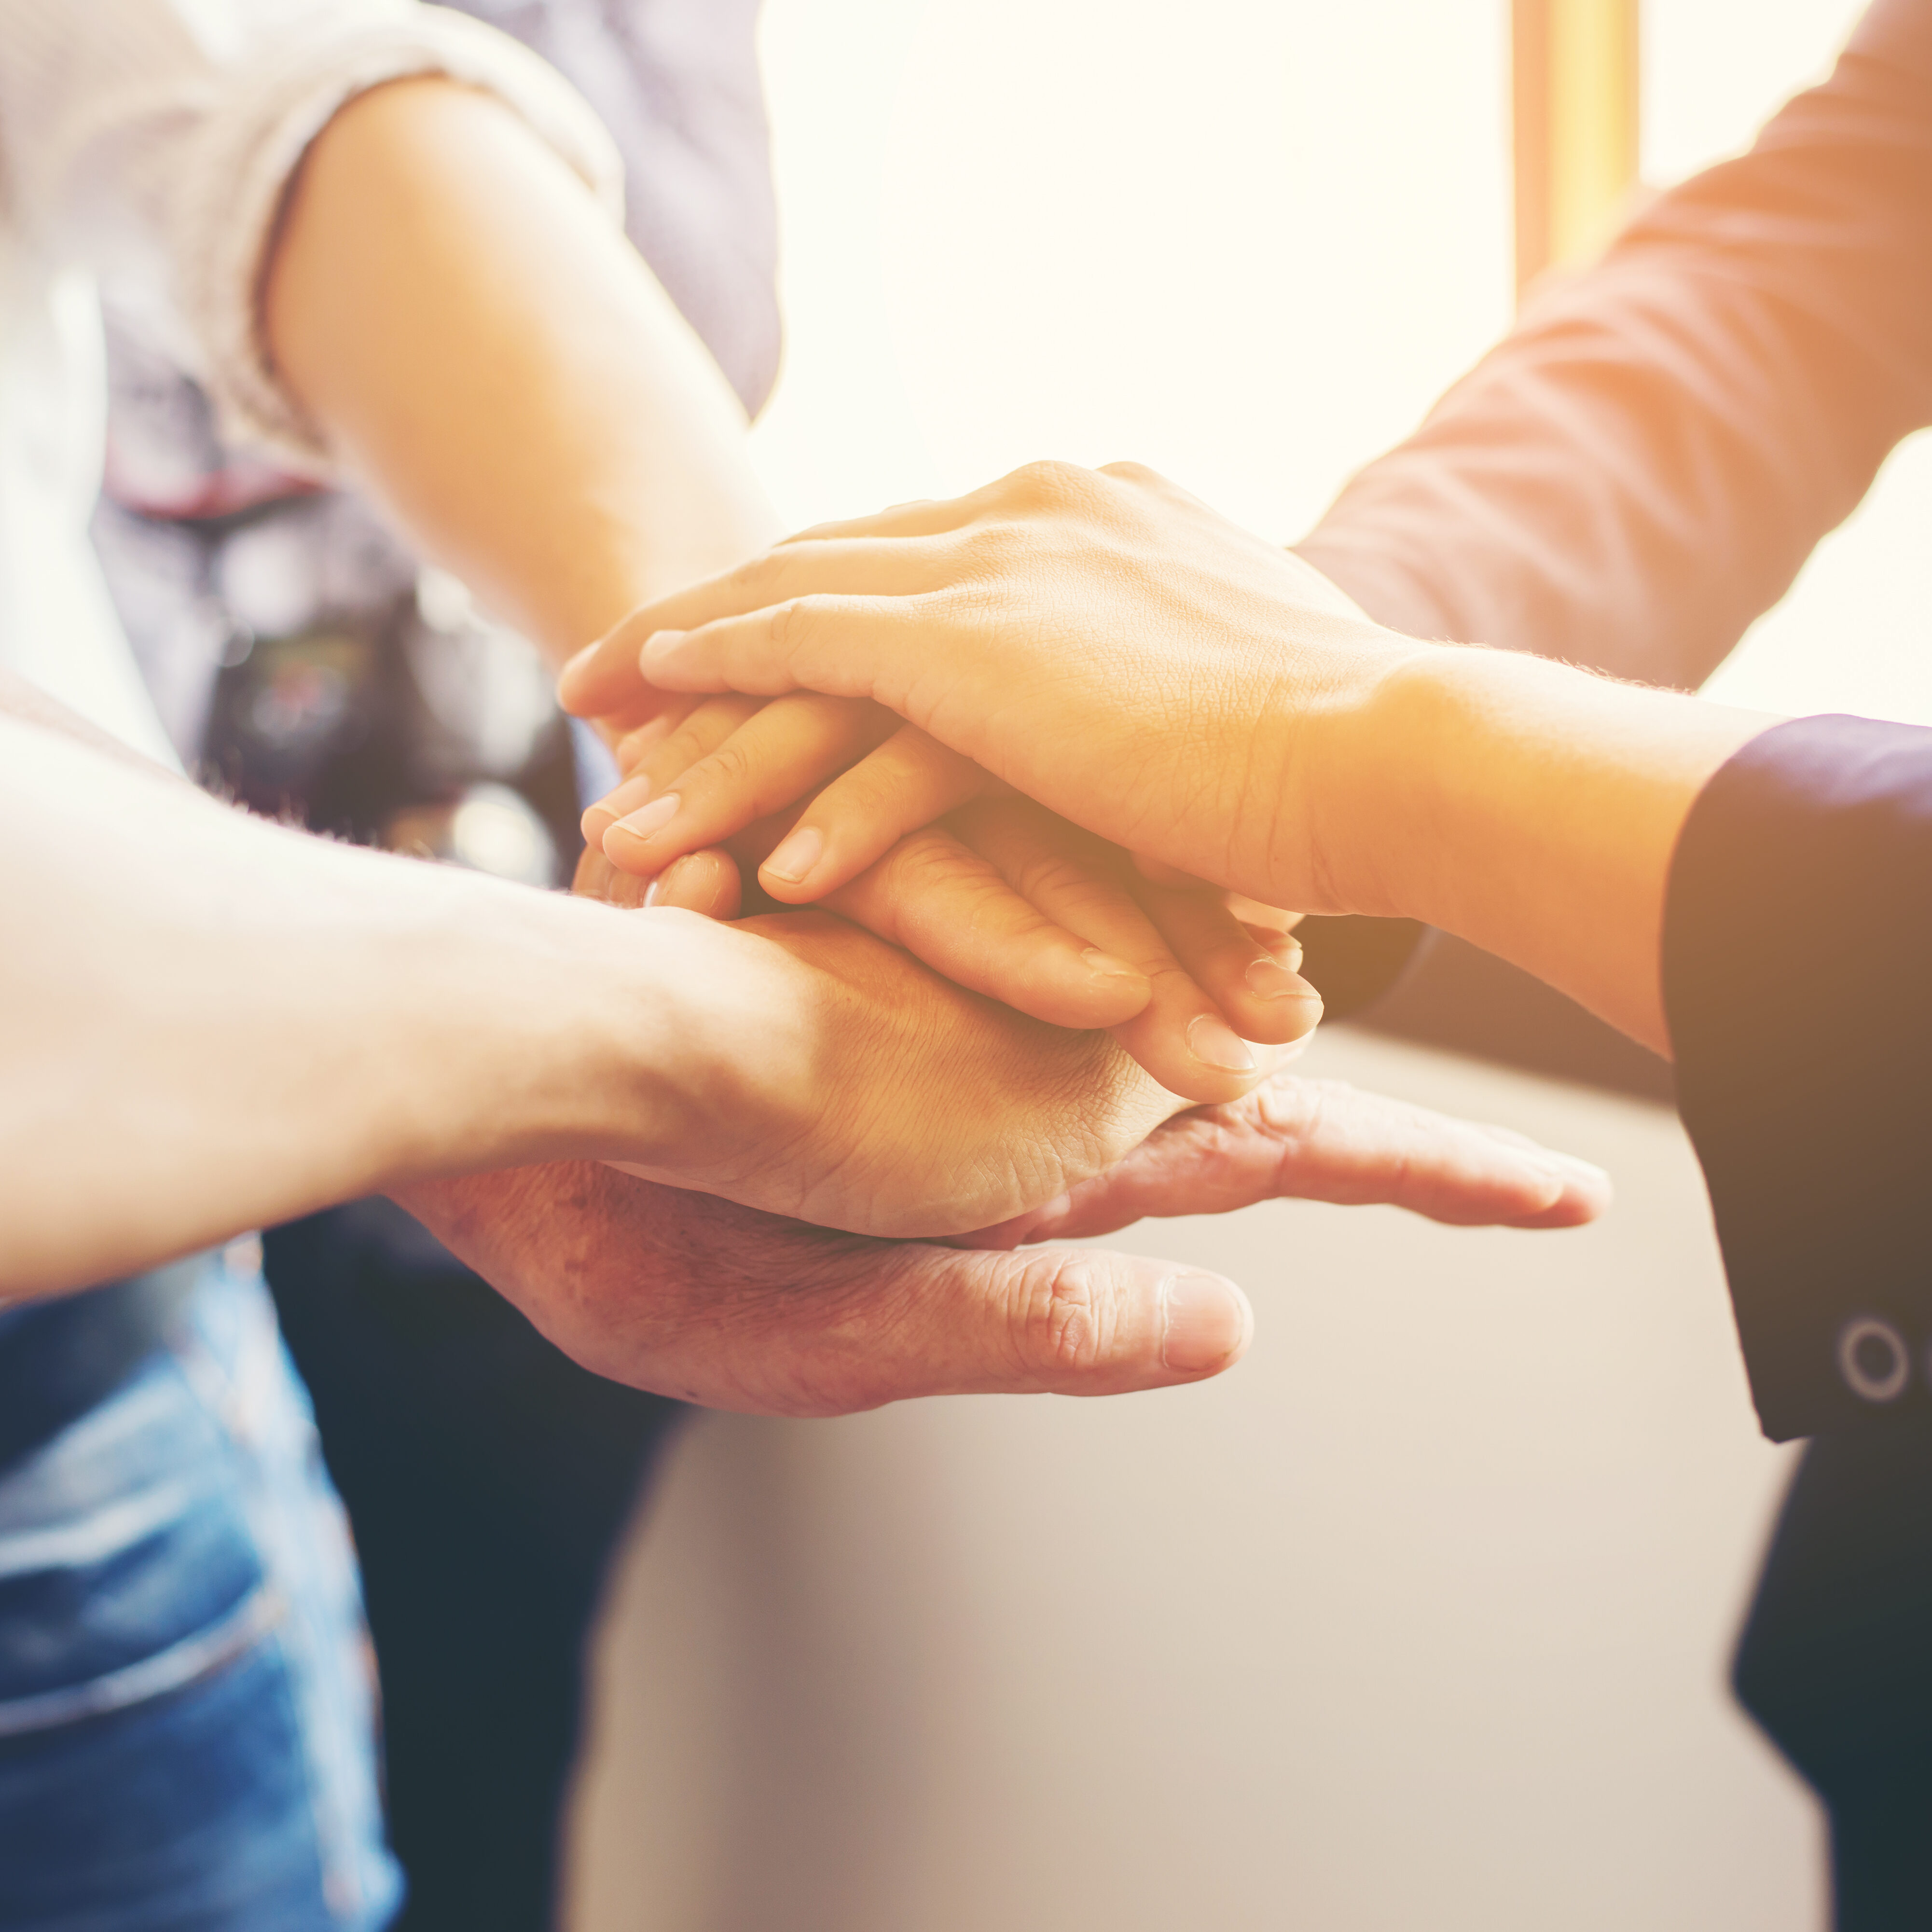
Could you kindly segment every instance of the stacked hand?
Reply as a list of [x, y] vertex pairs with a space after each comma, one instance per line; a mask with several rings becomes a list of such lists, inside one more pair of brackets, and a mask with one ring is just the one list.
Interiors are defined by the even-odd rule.
[[[1658, 965], [1671, 858], [1690, 806], [1712, 773], [1772, 719], [1599, 679], [1524, 654], [1421, 642], [1377, 627], [1311, 566], [1239, 530], [1152, 472], [1126, 465], [1096, 472], [1045, 464], [952, 502], [917, 503], [807, 532], [724, 575], [644, 608], [566, 668], [565, 702], [587, 714], [635, 706], [646, 692], [818, 693], [877, 703], [988, 775], [1128, 851], [1152, 877], [1177, 872], [1304, 913], [1384, 913], [1443, 926], [1509, 959], [1659, 1050], [1668, 1051]], [[868, 773], [867, 760], [804, 809], [796, 897], [829, 890], [873, 838], [898, 832], [931, 802], [902, 755]]]
[[[396, 1196], [574, 1358], [602, 1375], [716, 1407], [798, 1414], [840, 1414], [920, 1394], [998, 1391], [1103, 1394], [1200, 1380], [1239, 1359], [1252, 1324], [1240, 1290], [1215, 1275], [1102, 1250], [1016, 1245], [1096, 1235], [1145, 1216], [1222, 1210], [1276, 1197], [1399, 1205], [1450, 1223], [1561, 1228], [1593, 1219], [1608, 1196], [1602, 1174], [1512, 1136], [1326, 1082], [1273, 1076], [1232, 1104], [1185, 1109], [1104, 1034], [1053, 1028], [962, 990], [856, 928], [817, 912], [761, 916], [728, 927], [668, 908], [614, 916], [587, 905], [578, 923], [592, 1010], [618, 1004], [602, 972], [650, 940], [674, 948], [679, 1036], [695, 1071], [649, 1150], [630, 1146], [615, 1122], [602, 1151], [628, 1168], [582, 1160], [415, 1184]], [[957, 1232], [951, 1244], [878, 1238], [878, 1233]], [[762, 1016], [757, 1038], [742, 1037], [746, 1011]]]
[[[772, 893], [794, 903], [836, 889], [886, 840], [922, 822], [970, 784], [1000, 781], [1153, 864], [1312, 912], [1359, 910], [1336, 892], [1327, 864], [1345, 777], [1328, 726], [1358, 714], [1376, 683], [1421, 647], [1378, 628], [1317, 572], [1228, 522], [1165, 480], [1131, 465], [1096, 472], [1042, 464], [955, 502], [917, 503], [803, 532], [737, 569], [641, 609], [567, 668], [561, 690], [567, 707], [584, 716], [626, 712], [651, 692], [814, 693], [873, 701], [909, 724], [813, 799], [760, 878]], [[1289, 729], [1258, 730], [1271, 716]]]
[[[911, 953], [957, 983], [1058, 1027], [1111, 1029], [1121, 1046], [1171, 1092], [1201, 1102], [1230, 1100], [1251, 1086], [1262, 1063], [1246, 1042], [1281, 1046], [1305, 1038], [1320, 1018], [1320, 996], [1299, 974], [1293, 915], [1195, 886], [1156, 886], [1115, 848], [992, 782], [982, 771], [867, 702], [799, 693], [768, 704], [733, 695], [668, 709], [637, 729], [612, 734], [625, 782], [584, 816], [587, 851], [578, 886], [617, 903], [673, 904], [729, 919], [745, 902], [740, 868], [755, 863], [766, 904], [817, 901]], [[817, 843], [819, 822], [842, 837], [836, 866], [812, 867], [806, 884], [786, 877], [787, 854]]]
[[[1144, 1216], [1222, 1210], [1272, 1197], [1395, 1204], [1447, 1222], [1560, 1228], [1592, 1219], [1608, 1198], [1602, 1174], [1508, 1134], [1277, 1071], [1227, 1040], [1294, 1042], [1317, 1017], [1286, 917], [1170, 871], [1268, 891], [1281, 868], [1246, 855], [1279, 842], [1279, 773], [1237, 755], [1253, 701], [1253, 653], [1234, 641], [1271, 609], [1294, 676], [1337, 689], [1388, 664], [1392, 647], [1318, 578], [1268, 602], [1293, 565], [1154, 479], [1045, 470], [954, 506], [921, 506], [794, 541], [743, 570], [641, 611], [571, 668], [563, 688], [571, 709], [601, 719], [626, 778], [590, 815], [580, 890], [676, 922], [678, 905], [732, 918], [754, 866], [764, 904], [818, 902], [895, 945], [818, 914], [759, 913], [733, 930], [743, 968], [773, 976], [734, 992], [788, 1011], [807, 972], [818, 1052], [749, 1081], [793, 1096], [748, 1142], [743, 1094], [650, 1174], [669, 1187], [591, 1165], [526, 1170], [508, 1196], [487, 1179], [417, 1190], [410, 1203], [578, 1359], [620, 1378], [727, 1407], [830, 1414], [922, 1393], [1036, 1389], [1096, 1394], [1198, 1378], [1238, 1358], [1252, 1318], [1240, 1291], [1215, 1277], [1098, 1250], [1004, 1251], [1019, 1244], [1098, 1234]], [[1194, 655], [1183, 675], [1130, 648], [1152, 599]], [[1174, 575], [1162, 552], [1172, 520], [1197, 514], [1198, 568]], [[978, 1226], [945, 1246], [831, 1233], [805, 1220], [930, 1234]], [[668, 701], [661, 686], [710, 691], [736, 683], [748, 694]], [[1328, 910], [1316, 867], [1288, 897]], [[1245, 804], [1268, 824], [1228, 838]]]
[[1144, 1216], [1222, 1210], [1282, 1196], [1349, 1204], [1389, 1203], [1449, 1222], [1558, 1228], [1593, 1219], [1608, 1198], [1603, 1174], [1498, 1130], [1472, 1125], [1328, 1082], [1276, 1078], [1233, 1106], [1188, 1111], [1163, 1125], [1114, 1168], [1025, 1214], [949, 1246], [848, 1235], [583, 1162], [419, 1185], [397, 1196], [576, 1360], [614, 1379], [725, 1409], [806, 1415], [844, 1414], [920, 1395], [986, 1392], [1100, 1395], [1198, 1381], [1232, 1365], [1246, 1347], [1252, 1317], [1241, 1291], [1218, 1276], [1106, 1249], [1014, 1246], [1100, 1234]]

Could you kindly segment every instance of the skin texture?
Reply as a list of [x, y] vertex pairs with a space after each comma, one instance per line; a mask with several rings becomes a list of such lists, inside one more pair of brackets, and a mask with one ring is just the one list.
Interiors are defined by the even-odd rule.
[[645, 682], [682, 692], [812, 690], [882, 704], [1004, 782], [1119, 845], [1230, 890], [1307, 911], [1413, 916], [1456, 932], [1547, 980], [1647, 1043], [1667, 1052], [1658, 974], [1663, 905], [1671, 854], [1688, 807], [1712, 772], [1769, 720], [1501, 652], [1423, 644], [1376, 627], [1310, 565], [1241, 531], [1166, 481], [1131, 465], [1096, 472], [1046, 464], [953, 502], [916, 504], [804, 534], [736, 570], [641, 610], [567, 670], [562, 688], [573, 709], [600, 713]]
[[1252, 1312], [1232, 1283], [1162, 1262], [1094, 1248], [1017, 1247], [1021, 1242], [1102, 1234], [1144, 1216], [1226, 1209], [1286, 1196], [1353, 1203], [1386, 1202], [1446, 1221], [1557, 1228], [1593, 1219], [1609, 1199], [1603, 1174], [1497, 1130], [1472, 1126], [1341, 1086], [1279, 1076], [1240, 1103], [1177, 1116], [1118, 1166], [1028, 1214], [945, 1246], [843, 1235], [580, 1163], [404, 1189], [397, 1197], [579, 1362], [614, 1378], [718, 1408], [797, 1415], [840, 1414], [917, 1395], [981, 1392], [1107, 1394], [1198, 1380], [1238, 1360], [1252, 1330]]

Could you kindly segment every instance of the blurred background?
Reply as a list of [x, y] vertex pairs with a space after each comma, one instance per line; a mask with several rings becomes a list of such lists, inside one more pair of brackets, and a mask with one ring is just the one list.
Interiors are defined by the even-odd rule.
[[[1557, 1236], [1437, 1230], [1393, 1215], [1275, 1203], [1222, 1221], [1146, 1225], [1118, 1243], [1229, 1272], [1257, 1301], [1255, 1348], [1224, 1383], [1091, 1406], [1042, 1400], [936, 1402], [831, 1424], [705, 1417], [686, 1433], [613, 1588], [602, 1636], [593, 1748], [579, 1790], [568, 1922], [574, 1932], [1148, 1932], [1181, 1927], [1796, 1932], [1824, 1923], [1821, 1832], [1808, 1798], [1732, 1704], [1724, 1680], [1732, 1636], [1789, 1461], [1756, 1431], [1699, 1180], [1676, 1120], [1640, 1078], [1593, 1086], [1346, 1026], [1324, 1036], [1310, 1068], [1517, 1127], [1611, 1167], [1620, 1204], [1600, 1226]], [[756, 446], [772, 495], [793, 524], [968, 488], [1034, 457], [1150, 463], [1258, 532], [1292, 541], [1354, 467], [1396, 438], [1509, 320], [1519, 272], [1509, 6], [1498, 0], [769, 0], [763, 41], [781, 194], [788, 356]], [[1716, 680], [1738, 703], [1932, 721], [1932, 442], [1917, 437]], [[1738, 148], [1785, 94], [1825, 70], [1859, 10], [1854, 0], [1652, 0], [1624, 87], [1633, 160], [1659, 185]]]

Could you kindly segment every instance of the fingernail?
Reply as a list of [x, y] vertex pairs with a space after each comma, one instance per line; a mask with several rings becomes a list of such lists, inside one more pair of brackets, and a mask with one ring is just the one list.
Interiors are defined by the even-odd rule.
[[1145, 976], [1130, 964], [1096, 947], [1088, 947], [1083, 951], [1081, 958], [1095, 977], [1120, 977], [1138, 980], [1144, 979]]
[[1184, 1374], [1197, 1374], [1224, 1366], [1242, 1352], [1249, 1335], [1246, 1302], [1232, 1284], [1214, 1275], [1192, 1272], [1173, 1276], [1162, 1285], [1162, 1361], [1168, 1370]]
[[621, 832], [634, 838], [644, 841], [664, 829], [676, 815], [681, 802], [678, 794], [669, 793], [649, 802], [617, 822], [610, 829], [612, 832]]
[[580, 828], [586, 844], [601, 848], [604, 832], [625, 817], [623, 810], [611, 804], [614, 793], [595, 802], [584, 810], [580, 820]]
[[653, 633], [645, 642], [640, 652], [640, 665], [646, 667], [669, 656], [682, 643], [686, 634], [684, 632], [667, 630]]
[[687, 854], [674, 860], [651, 880], [646, 890], [642, 903], [646, 908], [664, 904], [669, 896], [675, 881], [685, 876], [698, 855]]
[[688, 874], [688, 869], [700, 855], [687, 854], [674, 860], [650, 880], [641, 903], [646, 908], [662, 904], [668, 898], [674, 881]]
[[804, 880], [818, 864], [823, 854], [825, 842], [822, 834], [816, 827], [800, 826], [788, 834], [765, 860], [760, 870], [782, 881], [795, 884]]
[[1235, 1073], [1254, 1072], [1257, 1065], [1249, 1048], [1218, 1016], [1204, 1013], [1197, 1016], [1188, 1025], [1186, 1033], [1187, 1044], [1194, 1057], [1204, 1065]]
[[1257, 998], [1270, 1000], [1290, 997], [1313, 998], [1312, 989], [1292, 970], [1272, 958], [1264, 957], [1254, 961], [1246, 968], [1244, 977], [1247, 987]]

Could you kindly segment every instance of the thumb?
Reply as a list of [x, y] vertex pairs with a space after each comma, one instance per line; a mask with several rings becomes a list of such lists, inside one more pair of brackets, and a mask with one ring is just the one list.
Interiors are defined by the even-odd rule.
[[1089, 1249], [1048, 1249], [1015, 1254], [909, 1244], [866, 1250], [837, 1300], [841, 1312], [810, 1346], [820, 1358], [808, 1378], [826, 1396], [828, 1412], [842, 1412], [912, 1396], [975, 1393], [1118, 1394], [1199, 1381], [1232, 1366], [1245, 1351], [1252, 1331], [1252, 1310], [1240, 1289], [1222, 1277], [1162, 1261]]

